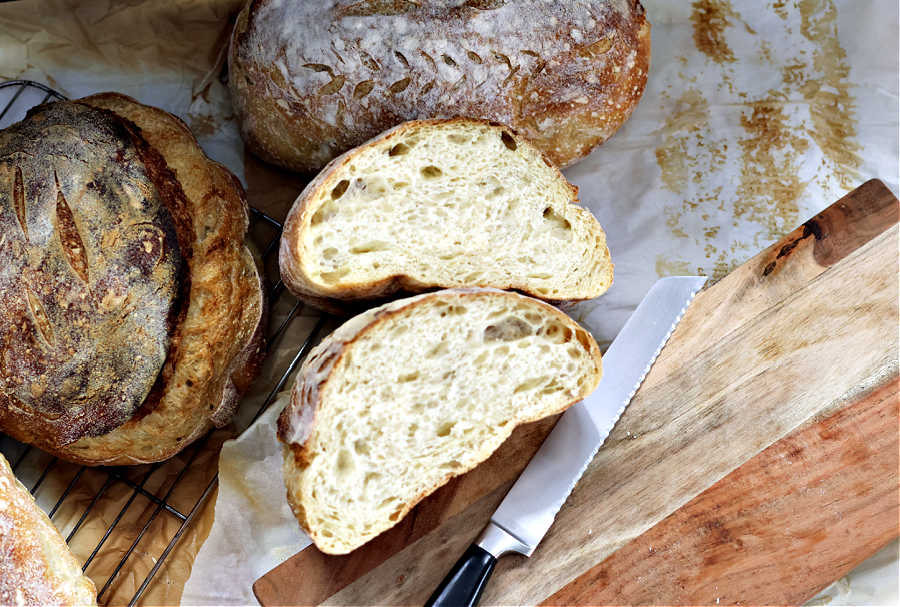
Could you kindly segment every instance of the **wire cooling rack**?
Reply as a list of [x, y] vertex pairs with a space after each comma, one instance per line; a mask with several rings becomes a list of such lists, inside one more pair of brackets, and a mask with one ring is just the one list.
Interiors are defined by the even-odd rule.
[[[192, 479], [194, 492], [205, 481], [206, 485], [197, 498], [175, 500], [199, 455], [210, 448], [208, 434], [170, 460], [154, 464], [130, 467], [88, 467], [69, 464], [31, 447], [4, 437], [3, 449], [14, 471], [24, 484], [26, 475], [37, 479], [26, 483], [33, 495], [54, 475], [68, 478], [55, 500], [46, 501], [46, 509], [51, 520], [74, 495], [79, 494], [79, 502], [87, 502], [64, 538], [70, 544], [89, 526], [100, 536], [81, 567], [86, 573], [93, 563], [102, 559], [115, 564], [102, 584], [92, 574], [98, 589], [98, 604], [109, 602], [110, 589], [118, 577], [128, 570], [129, 560], [160, 517], [173, 517], [178, 527], [160, 554], [152, 557], [153, 565], [129, 601], [129, 607], [139, 602], [218, 484], [217, 466], [198, 484]], [[278, 276], [276, 257], [282, 226], [280, 222], [259, 210], [251, 208], [250, 233], [261, 252], [268, 281], [270, 309], [285, 306], [288, 310], [286, 318], [270, 329], [266, 348], [272, 349], [302, 308], [302, 304], [287, 292]], [[41, 83], [24, 80], [0, 82], [0, 129], [24, 116], [26, 110], [41, 103], [66, 99], [63, 95]], [[327, 321], [326, 316], [320, 316], [253, 416], [254, 421], [270, 405]], [[116, 487], [125, 489], [118, 512], [109, 523], [98, 519], [97, 504]], [[139, 501], [150, 510], [149, 516], [139, 518], [137, 533], [127, 532], [131, 539], [115, 536], [125, 534], [122, 523]], [[154, 488], [151, 478], [171, 479]], [[21, 474], [28, 467], [32, 475]]]

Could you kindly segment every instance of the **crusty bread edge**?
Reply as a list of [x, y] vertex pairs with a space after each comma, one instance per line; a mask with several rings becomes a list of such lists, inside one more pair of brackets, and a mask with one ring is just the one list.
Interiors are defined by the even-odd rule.
[[[508, 424], [502, 431], [500, 444], [507, 439], [516, 427], [562, 412], [583, 399], [597, 387], [602, 376], [602, 363], [599, 347], [591, 335], [569, 316], [546, 302], [517, 293], [488, 288], [457, 288], [427, 293], [389, 303], [360, 314], [341, 326], [313, 349], [297, 376], [291, 392], [290, 401], [278, 417], [277, 434], [283, 445], [283, 471], [288, 503], [299, 524], [321, 551], [330, 554], [346, 554], [360, 546], [343, 549], [328, 546], [334, 539], [320, 538], [310, 526], [299, 497], [292, 489], [292, 480], [298, 479], [303, 470], [310, 462], [308, 442], [315, 429], [317, 413], [321, 405], [321, 392], [331, 374], [350, 346], [367, 332], [394, 315], [434, 298], [453, 296], [462, 298], [488, 293], [511, 298], [519, 298], [542, 306], [584, 339], [577, 339], [583, 345], [587, 343], [589, 356], [596, 362], [596, 370], [588, 389], [560, 407]], [[451, 472], [403, 506], [396, 521], [387, 523], [374, 537], [397, 524], [422, 500], [454, 477], [464, 474], [488, 458], [496, 449], [487, 449], [475, 456], [473, 466]]]
[[602, 241], [604, 249], [598, 256], [608, 259], [608, 272], [592, 294], [582, 297], [574, 297], [563, 300], [549, 299], [538, 293], [512, 285], [469, 285], [476, 287], [514, 288], [523, 294], [554, 303], [584, 301], [602, 295], [613, 282], [613, 267], [604, 231], [591, 212], [578, 202], [578, 187], [568, 182], [558, 167], [551, 162], [546, 155], [511, 128], [494, 121], [458, 117], [446, 119], [414, 120], [402, 123], [333, 159], [304, 189], [292, 205], [285, 222], [279, 248], [279, 264], [282, 280], [290, 292], [311, 305], [333, 312], [347, 311], [361, 300], [385, 298], [395, 293], [418, 293], [448, 285], [424, 284], [404, 274], [395, 274], [377, 281], [330, 289], [314, 282], [304, 267], [301, 247], [303, 231], [309, 226], [312, 216], [318, 208], [311, 206], [322, 191], [332, 187], [340, 170], [351, 162], [365, 149], [405, 135], [410, 131], [428, 126], [445, 126], [457, 123], [483, 125], [495, 130], [508, 132], [513, 136], [517, 144], [539, 158], [553, 171], [556, 178], [566, 185], [570, 193], [570, 204], [595, 224], [597, 241]]
[[[7, 460], [0, 453], [0, 479], [9, 484], [7, 492], [0, 486], [0, 498], [6, 505], [0, 509], [0, 517], [12, 523], [13, 533], [2, 541], [5, 551], [0, 562], [0, 588], [12, 585], [25, 596], [17, 596], [15, 601], [6, 602], [8, 598], [0, 594], [0, 604], [16, 604], [23, 599], [58, 601], [62, 604], [79, 606], [96, 605], [96, 589], [91, 579], [82, 574], [81, 568], [58, 530], [47, 515], [37, 504], [29, 492], [15, 476]], [[23, 556], [29, 562], [22, 562]]]
[[[651, 58], [651, 25], [639, 0], [628, 0], [632, 17], [612, 34], [627, 47], [618, 52], [618, 60], [606, 63], [606, 72], [594, 72], [593, 77], [605, 76], [605, 87], [599, 89], [582, 78], [584, 74], [560, 73], [557, 93], [570, 88], [573, 82], [582, 88], [587, 100], [584, 104], [561, 100], [557, 94], [536, 109], [523, 109], [522, 95], [497, 105], [495, 99], [485, 98], [466, 114], [489, 119], [507, 106], [511, 116], [507, 121], [521, 133], [526, 135], [559, 166], [565, 168], [579, 161], [617, 132], [630, 117], [645, 91]], [[256, 57], [248, 41], [254, 30], [253, 22], [261, 0], [248, 0], [238, 15], [229, 46], [229, 87], [243, 137], [252, 152], [264, 160], [296, 172], [311, 173], [321, 169], [327, 157], [346, 149], [346, 141], [358, 140], [362, 135], [358, 130], [331, 126], [332, 137], [311, 138], [302, 127], [321, 124], [321, 119], [307, 109], [305, 90], [296, 77], [286, 80], [278, 69], [270, 69]], [[341, 139], [330, 144], [330, 154], [320, 157], [309, 153], [312, 143], [320, 143], [325, 139]], [[585, 50], [581, 44], [551, 57], [565, 67], [572, 53]], [[446, 111], [419, 107], [419, 115], [447, 115]], [[579, 133], [572, 143], [561, 150], [559, 142], [568, 142], [567, 134], [573, 130]], [[391, 120], [365, 125], [371, 128], [389, 128]], [[629, 64], [625, 61], [629, 49], [635, 53], [635, 61]], [[598, 114], [609, 117], [606, 121], [598, 119]], [[247, 84], [249, 73], [255, 83]], [[408, 113], [404, 118], [411, 119], [416, 116]]]
[[[186, 434], [164, 445], [162, 440], [152, 448], [152, 453], [137, 455], [126, 448], [110, 445], [105, 447], [103, 438], [126, 432], [128, 427], [141, 423], [143, 419], [131, 420], [106, 435], [86, 438], [58, 449], [42, 443], [38, 446], [68, 461], [86, 465], [134, 465], [166, 460], [173, 456], [214, 427], [221, 427], [228, 423], [236, 411], [239, 399], [257, 373], [264, 355], [264, 332], [267, 319], [267, 303], [262, 272], [246, 241], [249, 224], [249, 212], [245, 192], [239, 180], [223, 165], [208, 158], [187, 125], [178, 117], [161, 109], [143, 104], [128, 96], [118, 93], [100, 93], [75, 101], [88, 104], [95, 103], [102, 104], [105, 99], [133, 104], [154, 114], [157, 118], [168, 121], [190, 140], [203, 157], [210, 174], [209, 193], [217, 192], [228, 197], [230, 202], [239, 206], [243, 224], [244, 241], [242, 245], [241, 264], [255, 276], [253, 289], [258, 295], [256, 303], [259, 312], [247, 342], [227, 363], [226, 369], [222, 374], [224, 381], [216, 402], [210, 406], [205, 421], [198, 423]], [[193, 404], [198, 408], [206, 407], [207, 403], [199, 401]], [[167, 155], [159, 150], [165, 160]]]

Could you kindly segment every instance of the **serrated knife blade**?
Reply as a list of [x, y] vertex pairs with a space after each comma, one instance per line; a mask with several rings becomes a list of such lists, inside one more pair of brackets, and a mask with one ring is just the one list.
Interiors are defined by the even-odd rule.
[[656, 282], [623, 327], [603, 357], [603, 377], [597, 389], [588, 397], [565, 412], [494, 513], [484, 532], [457, 563], [429, 600], [427, 605], [446, 606], [476, 605], [497, 558], [509, 552], [531, 555], [554, 521], [556, 515], [636, 392], [693, 298], [706, 281], [705, 277], [681, 276], [664, 278]]

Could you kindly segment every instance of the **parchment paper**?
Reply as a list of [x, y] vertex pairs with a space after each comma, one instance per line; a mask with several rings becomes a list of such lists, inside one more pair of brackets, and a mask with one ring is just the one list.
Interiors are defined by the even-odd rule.
[[[869, 177], [879, 177], [898, 192], [898, 6], [891, 0], [791, 0], [756, 2], [706, 0], [690, 3], [644, 0], [654, 39], [648, 90], [632, 118], [610, 141], [566, 173], [606, 230], [616, 269], [614, 287], [599, 300], [579, 305], [574, 313], [605, 347], [656, 278], [669, 274], [702, 273], [719, 277]], [[0, 4], [0, 79], [32, 78], [74, 97], [114, 89], [181, 115], [190, 125], [209, 155], [229, 166], [247, 185], [251, 202], [281, 219], [304, 181], [264, 165], [245, 154], [218, 69], [223, 44], [241, 0], [86, 2], [56, 0]], [[219, 463], [221, 484], [215, 506], [200, 515], [150, 589], [146, 604], [255, 604], [249, 585], [260, 575], [301, 547], [305, 541], [286, 509], [272, 424], [277, 404], [238, 440], [226, 443]], [[277, 344], [233, 428], [220, 432], [198, 458], [198, 476], [184, 491], [201, 492], [215, 464], [216, 443], [245, 426], [308, 331], [314, 319], [304, 310]], [[848, 578], [817, 598], [819, 604], [897, 604], [896, 542]], [[116, 581], [113, 603], [126, 602], [173, 533], [173, 519], [161, 518]], [[115, 489], [91, 519], [92, 533], [100, 535], [131, 493]], [[86, 474], [79, 504], [53, 518], [60, 527], [71, 526], [103, 477]], [[101, 584], [131, 539], [125, 535], [87, 571]], [[62, 474], [47, 481], [37, 497], [48, 508], [68, 479]], [[132, 531], [139, 528], [153, 506], [149, 501], [120, 523]], [[171, 480], [166, 468], [150, 481], [158, 489]], [[87, 540], [72, 547], [81, 559], [93, 544]], [[272, 313], [276, 323], [287, 311], [280, 303]], [[23, 475], [41, 469], [36, 460]], [[196, 495], [182, 497], [187, 506]]]

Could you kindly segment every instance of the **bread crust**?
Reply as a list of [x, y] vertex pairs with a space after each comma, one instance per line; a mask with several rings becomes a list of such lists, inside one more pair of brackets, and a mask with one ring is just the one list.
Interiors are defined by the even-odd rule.
[[263, 159], [289, 169], [304, 172], [317, 170], [336, 156], [404, 120], [463, 115], [502, 122], [522, 133], [560, 166], [572, 164], [613, 134], [629, 117], [645, 89], [650, 58], [650, 28], [639, 0], [577, 0], [569, 2], [482, 0], [426, 3], [340, 0], [324, 3], [278, 3], [267, 0], [250, 0], [238, 15], [229, 53], [229, 84], [244, 139], [252, 151]]
[[159, 154], [146, 142], [135, 125], [106, 110], [77, 103], [53, 103], [33, 109], [25, 119], [0, 133], [0, 229], [4, 235], [0, 247], [0, 298], [0, 343], [4, 357], [0, 369], [0, 427], [22, 427], [51, 444], [63, 446], [80, 438], [105, 433], [128, 420], [149, 396], [162, 368], [177, 344], [189, 283], [193, 233], [182, 192]]
[[262, 336], [266, 313], [262, 274], [245, 240], [249, 224], [247, 201], [239, 181], [221, 165], [208, 159], [186, 125], [171, 114], [116, 93], [105, 93], [70, 102], [112, 113], [135, 125], [144, 140], [164, 160], [182, 192], [191, 232], [190, 274], [184, 315], [165, 363], [158, 376], [157, 391], [129, 420], [98, 436], [86, 436], [63, 446], [50, 443], [23, 426], [3, 427], [7, 432], [69, 461], [90, 465], [126, 465], [166, 460], [213, 427], [227, 424], [235, 412], [239, 395], [246, 390], [255, 375], [263, 354]]
[[[569, 189], [572, 212], [590, 215], [590, 211], [578, 205], [578, 188], [567, 181], [558, 168], [512, 129], [497, 123], [466, 118], [452, 118], [409, 121], [396, 126], [332, 160], [304, 189], [293, 204], [285, 221], [279, 248], [279, 266], [283, 283], [294, 295], [312, 305], [333, 313], [344, 315], [358, 309], [363, 302], [380, 302], [397, 293], [413, 294], [436, 288], [451, 287], [456, 285], [423, 283], [405, 274], [396, 274], [377, 281], [331, 287], [314, 281], [304, 262], [309, 256], [304, 247], [303, 233], [310, 225], [313, 216], [319, 207], [320, 196], [334, 187], [343, 167], [351, 164], [358, 155], [371, 146], [391, 147], [393, 140], [401, 140], [412, 131], [430, 127], [451, 127], [455, 124], [477, 124], [512, 135], [522, 151], [533, 150], [557, 176], [559, 181]], [[595, 260], [605, 260], [607, 272], [600, 276], [587, 296], [566, 298], [566, 303], [597, 297], [608, 289], [613, 279], [613, 266], [603, 230], [591, 215], [590, 222], [596, 227], [592, 234], [599, 246], [587, 264], [593, 264]], [[528, 289], [525, 285], [511, 281], [507, 284], [472, 285], [516, 290], [526, 295], [547, 300], [543, 295]], [[548, 300], [555, 304], [563, 300]]]
[[6, 459], [0, 453], [0, 605], [72, 605], [79, 606], [96, 605], [96, 590], [91, 580], [83, 575], [80, 566], [73, 557], [59, 532], [47, 516], [37, 505], [28, 491], [15, 477]]
[[[588, 348], [590, 357], [596, 361], [596, 368], [583, 393], [573, 394], [570, 400], [554, 410], [543, 411], [531, 417], [518, 419], [502, 428], [502, 440], [506, 439], [516, 427], [561, 412], [583, 399], [595, 389], [602, 376], [602, 366], [599, 348], [593, 338], [573, 320], [555, 307], [536, 299], [510, 292], [483, 288], [448, 289], [395, 301], [367, 311], [351, 319], [327, 337], [311, 351], [296, 377], [289, 402], [277, 419], [277, 435], [283, 446], [283, 473], [287, 491], [287, 501], [300, 525], [322, 552], [330, 554], [343, 554], [350, 551], [330, 546], [336, 540], [319, 536], [307, 519], [301, 496], [301, 481], [304, 469], [310, 464], [315, 447], [314, 436], [317, 419], [329, 378], [353, 344], [380, 324], [417, 306], [425, 305], [435, 299], [482, 297], [488, 294], [498, 297], [524, 299], [544, 307], [549, 312], [579, 335], [578, 341]], [[489, 448], [475, 455], [469, 466], [449, 472], [432, 486], [402, 506], [399, 515], [381, 530], [384, 531], [403, 519], [416, 504], [453, 478], [471, 470], [491, 455], [494, 450]]]

